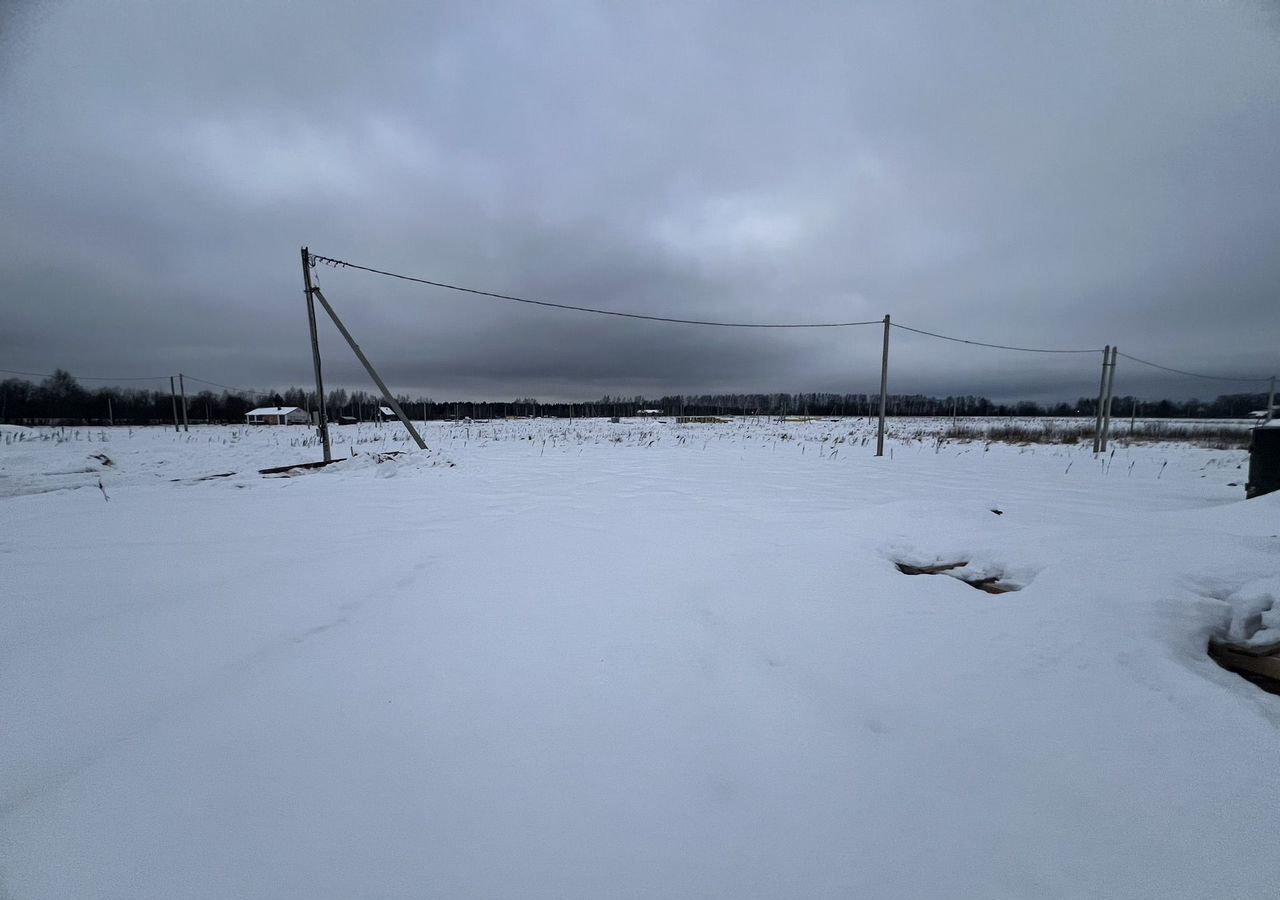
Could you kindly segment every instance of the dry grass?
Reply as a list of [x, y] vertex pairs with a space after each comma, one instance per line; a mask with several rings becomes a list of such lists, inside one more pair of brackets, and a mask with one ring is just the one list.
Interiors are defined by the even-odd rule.
[[[1249, 446], [1250, 430], [1247, 425], [1198, 425], [1147, 421], [1137, 424], [1131, 429], [1127, 423], [1112, 428], [1110, 442], [1117, 445], [1163, 443], [1182, 443], [1217, 450], [1245, 449]], [[1044, 423], [987, 425], [973, 424], [950, 425], [938, 434], [939, 438], [954, 441], [979, 440], [1016, 445], [1049, 444], [1076, 444], [1093, 441], [1094, 431], [1092, 424], [1076, 423], [1068, 424], [1049, 421]]]

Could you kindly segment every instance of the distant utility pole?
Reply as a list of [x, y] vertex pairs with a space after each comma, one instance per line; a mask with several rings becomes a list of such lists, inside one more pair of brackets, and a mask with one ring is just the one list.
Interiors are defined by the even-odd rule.
[[313, 286], [310, 272], [311, 261], [308, 247], [302, 247], [301, 254], [309, 326], [318, 405], [318, 428], [322, 443], [324, 462], [328, 463], [332, 461], [332, 454], [324, 401], [324, 391], [313, 294], [316, 290]]
[[884, 318], [884, 325], [879, 416], [876, 457], [883, 456], [885, 432], [885, 427], [887, 400], [887, 388], [890, 330], [891, 324], [890, 315], [886, 314]]
[[111, 398], [110, 396], [107, 397], [108, 415], [109, 425], [114, 426], [114, 421]]
[[170, 376], [171, 396], [171, 401], [174, 427], [176, 433], [180, 431], [178, 418], [176, 392], [174, 380], [174, 376]]
[[188, 408], [186, 399], [184, 377], [180, 372], [178, 376], [181, 395], [182, 418], [183, 432], [189, 432]]
[[1276, 376], [1272, 375], [1270, 379], [1269, 391], [1266, 412], [1264, 417], [1264, 421], [1270, 421], [1274, 415]]

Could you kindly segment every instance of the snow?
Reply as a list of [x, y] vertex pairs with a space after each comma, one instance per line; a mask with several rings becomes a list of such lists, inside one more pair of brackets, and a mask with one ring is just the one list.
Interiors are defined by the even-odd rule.
[[[1273, 627], [1280, 494], [1243, 501], [1245, 453], [1163, 444], [1123, 446], [1096, 460], [1086, 447], [940, 441], [903, 422], [878, 460], [870, 427], [859, 420], [678, 426], [654, 421], [532, 421], [426, 425], [427, 452], [416, 451], [399, 425], [334, 427], [336, 465], [287, 478], [259, 476], [257, 469], [320, 458], [313, 429], [38, 429], [0, 439], [0, 565], [6, 587], [0, 631], [0, 898], [37, 898], [1154, 897], [1265, 896], [1274, 890], [1269, 846], [1280, 822], [1280, 779], [1275, 778], [1280, 699], [1217, 667], [1204, 653], [1210, 635]], [[962, 562], [965, 577], [999, 576], [1022, 589], [989, 595], [948, 574], [905, 576], [894, 565]]]
[[251, 410], [246, 414], [250, 416], [257, 415], [284, 415], [295, 411], [299, 411], [299, 408], [295, 406], [285, 407], [276, 407], [262, 407]]
[[1280, 588], [1280, 573], [1251, 580], [1234, 589], [1222, 599], [1231, 606], [1231, 619], [1224, 636], [1233, 643], [1243, 646], [1260, 648], [1280, 644]]

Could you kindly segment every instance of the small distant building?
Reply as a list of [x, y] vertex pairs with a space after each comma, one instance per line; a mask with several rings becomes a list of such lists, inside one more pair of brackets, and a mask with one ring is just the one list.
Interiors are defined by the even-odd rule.
[[390, 407], [384, 406], [379, 406], [378, 409], [380, 415], [383, 420], [389, 420], [397, 418], [396, 417], [395, 413]]
[[246, 424], [257, 425], [277, 425], [310, 424], [310, 415], [303, 409], [296, 407], [263, 407], [251, 410], [246, 415]]
[[636, 414], [642, 417], [657, 417], [663, 415], [662, 411], [658, 409], [639, 409]]

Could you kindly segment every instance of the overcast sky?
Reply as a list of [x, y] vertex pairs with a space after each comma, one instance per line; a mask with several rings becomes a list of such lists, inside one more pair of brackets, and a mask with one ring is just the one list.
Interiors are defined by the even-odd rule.
[[[880, 319], [990, 342], [1071, 349], [1114, 344], [1140, 358], [1207, 373], [1263, 377], [1280, 370], [1280, 20], [1274, 2], [1124, 3], [515, 3], [7, 2], [0, 12], [0, 369], [122, 377], [184, 372], [229, 385], [280, 387], [312, 381], [298, 248], [383, 269], [531, 298], [686, 318], [780, 321]], [[881, 329], [766, 331], [676, 326], [537, 309], [390, 281], [360, 272], [319, 269], [320, 285], [394, 390], [446, 399], [570, 398], [726, 390], [877, 391]], [[967, 347], [895, 330], [889, 383], [893, 392], [982, 393], [999, 398], [1071, 398], [1096, 392], [1100, 356], [1021, 354]], [[1261, 387], [1169, 377], [1120, 360], [1118, 394], [1207, 397]], [[333, 327], [321, 323], [327, 386], [371, 387]]]

